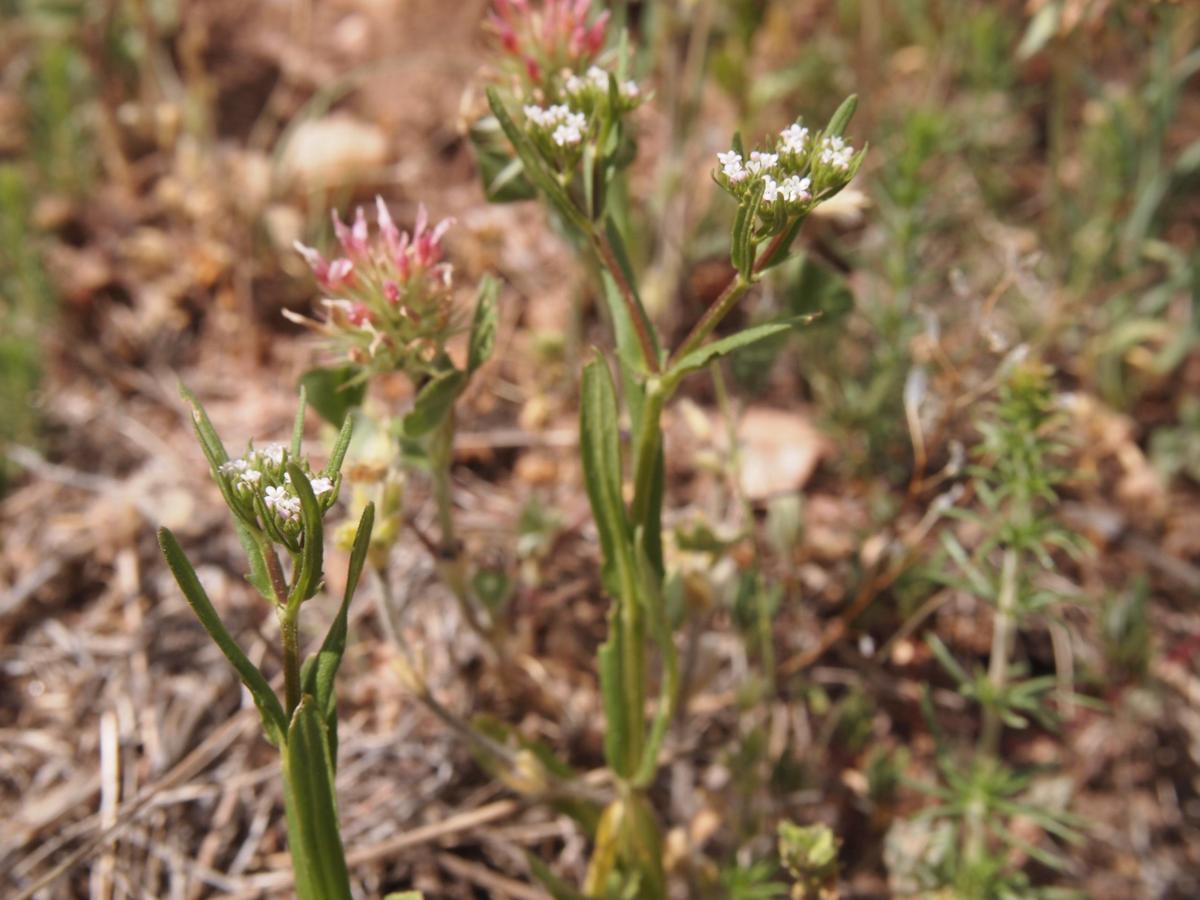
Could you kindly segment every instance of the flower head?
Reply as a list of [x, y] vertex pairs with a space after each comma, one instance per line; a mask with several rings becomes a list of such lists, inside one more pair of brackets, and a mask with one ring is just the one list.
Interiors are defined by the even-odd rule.
[[606, 31], [610, 13], [604, 10], [592, 18], [592, 0], [496, 0], [487, 20], [505, 56], [514, 63], [512, 71], [523, 82], [527, 94], [539, 88], [545, 94], [550, 86], [547, 81], [565, 70], [574, 73], [583, 72], [602, 50], [606, 41]]
[[316, 251], [301, 249], [326, 297], [321, 300], [326, 314], [318, 321], [291, 313], [284, 314], [331, 339], [331, 343], [354, 363], [377, 370], [404, 371], [417, 378], [442, 351], [446, 341], [460, 324], [453, 308], [453, 268], [444, 261], [443, 239], [454, 220], [445, 219], [433, 225], [423, 204], [419, 204], [412, 232], [400, 230], [382, 198], [376, 198], [376, 227], [373, 234], [363, 209], [356, 210], [353, 226], [345, 224], [334, 213], [335, 233], [355, 277], [348, 279], [333, 280]]

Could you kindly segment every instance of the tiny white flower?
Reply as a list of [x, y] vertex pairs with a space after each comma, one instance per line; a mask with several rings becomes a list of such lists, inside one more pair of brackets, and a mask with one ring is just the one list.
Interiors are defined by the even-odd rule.
[[717, 154], [718, 160], [722, 166], [722, 172], [729, 181], [737, 183], [745, 179], [747, 175], [742, 158], [737, 152], [733, 150]]
[[265, 459], [273, 465], [278, 466], [283, 463], [285, 449], [283, 445], [278, 443], [273, 443], [268, 445], [260, 451], [261, 457]]
[[288, 521], [299, 516], [301, 511], [301, 503], [299, 498], [289, 496], [277, 503], [276, 508], [277, 514], [286, 521]]
[[268, 486], [265, 492], [264, 503], [267, 508], [281, 514], [282, 507], [286, 505], [290, 497], [286, 489], [280, 486]]
[[822, 139], [820, 159], [823, 164], [845, 171], [849, 168], [851, 160], [854, 154], [854, 148], [846, 143], [840, 136], [828, 136]]
[[240, 474], [240, 484], [249, 488], [253, 488], [261, 479], [261, 472], [254, 469], [247, 469]]
[[622, 96], [632, 99], [640, 96], [640, 87], [632, 80], [628, 80], [621, 85], [621, 92]]
[[593, 65], [587, 70], [586, 77], [593, 85], [602, 90], [607, 90], [608, 86], [608, 73], [600, 67]]
[[219, 473], [223, 475], [230, 476], [244, 472], [249, 468], [249, 464], [246, 459], [236, 458], [221, 464], [218, 468]]
[[[587, 86], [587, 82], [582, 78], [572, 73], [565, 81], [565, 90], [571, 94], [580, 94]], [[528, 117], [528, 106], [526, 113]]]
[[810, 198], [810, 192], [811, 182], [809, 178], [802, 179], [798, 176], [793, 175], [784, 179], [779, 188], [780, 194], [786, 202], [791, 203], [805, 201]]
[[746, 164], [746, 170], [750, 175], [755, 176], [762, 174], [775, 167], [778, 162], [778, 155], [773, 153], [766, 153], [758, 151], [751, 151], [749, 160]]
[[764, 177], [764, 190], [762, 200], [762, 204], [772, 204], [777, 198], [779, 194], [779, 186], [769, 174]]
[[311, 485], [314, 495], [318, 497], [332, 490], [333, 485], [332, 480], [326, 477], [319, 477], [311, 480]]
[[808, 129], [794, 122], [780, 133], [783, 150], [789, 153], [798, 154], [803, 153], [807, 145], [809, 133]]
[[586, 118], [580, 113], [575, 113], [567, 110], [566, 114], [551, 134], [553, 142], [559, 146], [577, 145], [583, 140], [583, 135], [587, 127]]

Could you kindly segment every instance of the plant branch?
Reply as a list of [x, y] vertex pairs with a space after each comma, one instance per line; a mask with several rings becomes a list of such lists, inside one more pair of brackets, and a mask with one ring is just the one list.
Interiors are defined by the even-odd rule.
[[650, 330], [650, 324], [626, 277], [606, 236], [593, 227], [590, 233], [591, 242], [599, 258], [613, 279], [623, 300], [637, 336], [644, 360], [649, 371], [656, 374], [661, 370], [657, 352]]
[[789, 234], [788, 228], [774, 237], [764, 253], [759, 254], [754, 265], [751, 276], [748, 280], [740, 273], [735, 273], [715, 301], [696, 324], [676, 351], [668, 364], [668, 368], [699, 347], [709, 336], [753, 283], [753, 276], [758, 274], [780, 249]]

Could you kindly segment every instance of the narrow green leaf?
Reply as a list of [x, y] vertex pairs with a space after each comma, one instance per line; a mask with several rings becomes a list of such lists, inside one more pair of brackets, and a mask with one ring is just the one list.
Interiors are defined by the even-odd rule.
[[732, 238], [731, 258], [743, 278], [749, 279], [753, 271], [755, 259], [755, 248], [753, 240], [753, 229], [765, 189], [765, 181], [760, 181], [753, 187], [749, 196], [739, 207], [739, 212], [735, 220]]
[[617, 406], [614, 387], [609, 369], [602, 357], [598, 357], [585, 367], [582, 380], [581, 415], [581, 455], [586, 487], [600, 539], [604, 561], [605, 582], [611, 594], [617, 595], [619, 556], [627, 552], [630, 536], [622, 495], [622, 477]]
[[240, 519], [235, 517], [234, 523], [240, 542], [247, 557], [250, 569], [246, 576], [246, 580], [267, 600], [276, 601], [263, 555], [263, 551], [259, 540], [249, 526]]
[[313, 492], [309, 479], [297, 463], [289, 461], [286, 472], [290, 475], [291, 484], [301, 502], [301, 515], [303, 540], [298, 574], [288, 600], [289, 607], [299, 604], [312, 597], [319, 588], [322, 576], [323, 558], [323, 511]]
[[834, 113], [824, 131], [825, 135], [843, 136], [856, 110], [858, 103], [858, 94], [850, 94], [840, 105]]
[[705, 367], [712, 361], [740, 349], [803, 325], [809, 324], [815, 317], [805, 316], [755, 326], [705, 345], [691, 352], [678, 361], [664, 377], [671, 391], [682, 378]]
[[301, 457], [301, 451], [307, 399], [307, 390], [302, 382], [299, 389], [299, 401], [297, 410], [294, 420], [290, 449], [290, 453], [293, 458]]
[[443, 421], [467, 382], [467, 373], [456, 369], [448, 369], [434, 377], [422, 387], [415, 400], [413, 408], [404, 418], [403, 425], [404, 435], [409, 438], [422, 437], [437, 428]]
[[660, 650], [663, 672], [658, 706], [635, 778], [635, 785], [646, 786], [652, 782], [658, 766], [658, 755], [669, 724], [674, 714], [679, 682], [678, 658], [666, 614], [666, 609], [660, 586], [660, 576], [654, 569], [639, 541], [636, 546], [636, 567], [640, 588], [638, 595], [650, 625], [651, 633]]
[[331, 762], [324, 727], [311, 696], [304, 695], [295, 710], [288, 733], [283, 762], [284, 778], [289, 802], [289, 843], [298, 884], [303, 878], [314, 900], [350, 900], [349, 878], [339, 831]]
[[626, 710], [623, 695], [623, 665], [622, 632], [618, 621], [619, 607], [614, 603], [609, 616], [609, 638], [598, 650], [598, 672], [605, 718], [604, 748], [607, 763], [619, 776], [628, 776], [633, 770], [633, 764], [630, 758], [629, 736], [626, 727]]
[[347, 415], [341, 425], [338, 436], [331, 451], [329, 460], [323, 472], [326, 477], [334, 478], [339, 475], [341, 468], [353, 434], [354, 424], [352, 416]]
[[215, 472], [223, 462], [228, 461], [229, 457], [203, 406], [195, 395], [184, 385], [180, 383], [180, 393], [192, 408], [192, 414], [193, 424], [201, 443], [202, 448], [212, 467]]
[[498, 323], [498, 315], [497, 300], [500, 288], [500, 282], [490, 275], [485, 275], [480, 282], [469, 338], [468, 374], [473, 374], [491, 355], [494, 348]]
[[314, 697], [317, 709], [327, 724], [334, 718], [336, 711], [336, 694], [334, 690], [334, 681], [344, 653], [348, 629], [348, 611], [365, 563], [374, 521], [374, 503], [369, 503], [363, 512], [356, 532], [349, 562], [346, 587], [342, 603], [317, 653], [309, 660], [302, 681], [302, 692]]
[[161, 528], [158, 533], [160, 546], [168, 564], [182, 592], [205, 629], [232, 665], [250, 692], [259, 710], [268, 739], [279, 746], [287, 729], [287, 719], [281, 704], [262, 673], [253, 665], [226, 629], [207, 596], [194, 570], [174, 536], [168, 528]]
[[745, 257], [745, 243], [742, 236], [746, 230], [748, 218], [748, 205], [742, 201], [738, 206], [732, 227], [730, 250], [730, 262], [739, 273], [744, 273], [747, 268]]
[[307, 401], [321, 417], [336, 427], [341, 427], [351, 411], [362, 405], [368, 385], [361, 377], [362, 371], [355, 365], [329, 368], [314, 368], [305, 373], [300, 380], [301, 389], [305, 391]]
[[961, 685], [969, 683], [972, 679], [953, 656], [943, 642], [934, 634], [930, 633], [926, 637], [926, 642], [943, 668]]

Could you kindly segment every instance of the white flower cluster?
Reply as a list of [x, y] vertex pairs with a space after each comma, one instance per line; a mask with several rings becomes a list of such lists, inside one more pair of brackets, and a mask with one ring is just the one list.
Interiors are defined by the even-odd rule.
[[736, 184], [746, 179], [748, 175], [741, 155], [734, 150], [716, 154], [722, 167], [722, 174], [732, 183]]
[[781, 197], [787, 203], [793, 203], [807, 201], [811, 196], [810, 192], [811, 180], [807, 177], [801, 178], [796, 175], [788, 176], [778, 183], [769, 175], [765, 175], [764, 180], [764, 191], [762, 200], [763, 204], [771, 204]]
[[546, 108], [535, 105], [524, 105], [524, 113], [527, 119], [550, 134], [551, 140], [560, 147], [575, 146], [582, 142], [587, 129], [587, 119], [583, 114], [572, 110], [564, 104], [557, 104]]
[[[231, 481], [233, 488], [244, 497], [259, 490], [264, 481], [277, 481], [287, 457], [286, 448], [281, 444], [274, 443], [259, 449], [252, 448], [244, 457], [229, 460], [219, 466], [218, 473]], [[292, 490], [290, 473], [282, 472], [282, 484], [268, 484], [262, 494], [264, 505], [285, 523], [298, 519], [301, 511], [301, 502]], [[332, 491], [334, 486], [331, 478], [321, 476], [309, 480], [314, 494], [318, 498]]]
[[827, 136], [822, 139], [819, 159], [824, 164], [843, 171], [848, 170], [855, 151], [853, 147], [849, 145], [840, 136]]
[[718, 153], [719, 173], [724, 187], [736, 196], [743, 197], [751, 182], [761, 181], [763, 185], [762, 205], [769, 207], [780, 202], [786, 205], [807, 203], [813, 199], [815, 182], [816, 192], [828, 197], [827, 188], [840, 189], [853, 162], [855, 150], [837, 135], [823, 136], [816, 142], [808, 128], [796, 122], [779, 132], [773, 151], [753, 151], [746, 157], [736, 150]]
[[[590, 87], [602, 92], [608, 92], [609, 73], [600, 67], [592, 65], [584, 75], [572, 74], [568, 76], [564, 84], [566, 92], [573, 95], [577, 95], [584, 92]], [[640, 95], [640, 88], [633, 80], [627, 80], [619, 86], [619, 91], [622, 98], [629, 100], [636, 100]]]
[[807, 148], [809, 136], [809, 130], [798, 123], [793, 123], [780, 133], [781, 142], [780, 149], [784, 152], [798, 155], [804, 153]]
[[299, 498], [292, 495], [282, 486], [272, 486], [267, 488], [263, 498], [265, 506], [286, 522], [298, 517], [301, 510], [301, 504]]

